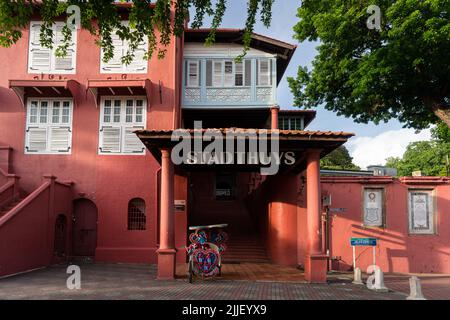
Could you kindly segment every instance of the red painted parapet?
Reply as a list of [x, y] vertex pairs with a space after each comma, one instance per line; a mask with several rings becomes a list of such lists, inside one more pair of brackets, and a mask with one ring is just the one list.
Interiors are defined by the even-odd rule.
[[44, 183], [17, 205], [5, 214], [0, 217], [0, 277], [6, 276], [47, 266], [56, 261], [54, 258], [54, 250], [57, 245], [55, 235], [55, 226], [58, 216], [64, 216], [65, 224], [65, 246], [64, 250], [68, 257], [70, 239], [66, 239], [69, 235], [72, 198], [71, 184], [64, 184], [57, 182], [55, 177], [50, 176], [46, 176]]
[[[375, 249], [376, 257], [376, 264], [385, 272], [440, 273], [450, 273], [450, 179], [443, 177], [403, 177], [398, 179], [390, 177], [322, 177], [322, 195], [331, 195], [332, 203], [331, 207], [345, 209], [330, 214], [331, 225], [330, 240], [330, 255], [333, 259], [331, 264], [333, 269], [347, 271], [352, 268], [352, 249], [349, 242], [351, 237], [366, 238], [370, 237], [377, 238], [378, 242]], [[427, 233], [415, 233], [410, 227], [412, 219], [411, 202], [411, 196], [413, 192], [430, 194], [431, 218], [428, 222], [434, 225], [434, 230]], [[364, 223], [365, 206], [364, 197], [365, 188], [374, 189], [381, 189], [383, 217], [381, 226], [369, 226]], [[357, 266], [364, 271], [372, 262], [372, 250], [363, 247], [357, 249]]]

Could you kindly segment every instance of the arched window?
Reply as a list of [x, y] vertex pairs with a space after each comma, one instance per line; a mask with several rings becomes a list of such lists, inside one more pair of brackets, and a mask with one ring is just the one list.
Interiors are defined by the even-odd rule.
[[135, 198], [131, 200], [130, 199], [128, 206], [128, 230], [146, 230], [146, 209], [145, 202], [143, 199], [139, 198]]

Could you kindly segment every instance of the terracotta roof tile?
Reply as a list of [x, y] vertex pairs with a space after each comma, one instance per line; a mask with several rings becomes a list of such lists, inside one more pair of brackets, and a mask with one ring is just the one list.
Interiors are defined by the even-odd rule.
[[[326, 131], [288, 130], [278, 130], [279, 134], [283, 136], [313, 137], [329, 137], [350, 138], [355, 134], [341, 131], [340, 132]], [[261, 133], [266, 132], [271, 135], [272, 130], [268, 129], [256, 129], [234, 128], [209, 128], [207, 129], [180, 129], [182, 130], [186, 130], [190, 133], [199, 132], [205, 133], [207, 131], [209, 132], [214, 131], [224, 133], [230, 132], [237, 133]], [[139, 130], [135, 131], [136, 133], [156, 135], [159, 134], [170, 134], [175, 130], [156, 130]]]

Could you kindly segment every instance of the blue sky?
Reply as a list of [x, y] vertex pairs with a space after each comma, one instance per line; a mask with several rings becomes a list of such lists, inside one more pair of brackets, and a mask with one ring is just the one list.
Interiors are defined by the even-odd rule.
[[[417, 135], [414, 130], [402, 129], [402, 124], [395, 120], [377, 125], [372, 123], [366, 124], [356, 124], [352, 119], [341, 116], [337, 116], [334, 112], [328, 111], [318, 106], [316, 119], [307, 129], [312, 130], [321, 130], [344, 131], [356, 133], [356, 137], [351, 139], [346, 145], [354, 159], [355, 163], [362, 167], [372, 164], [384, 164], [384, 159], [390, 156], [401, 156], [409, 142], [429, 139], [430, 135], [429, 130], [425, 130]], [[288, 0], [275, 0], [273, 11], [271, 27], [267, 29], [258, 21], [254, 32], [299, 45], [292, 59], [283, 79], [278, 88], [278, 103], [282, 109], [292, 109], [293, 98], [286, 80], [288, 76], [295, 76], [299, 65], [310, 67], [315, 56], [317, 43], [299, 43], [293, 37], [293, 26], [299, 21], [296, 16], [300, 1]], [[228, 0], [228, 7], [221, 27], [230, 28], [243, 28], [247, 14], [246, 5], [247, 1], [239, 0]], [[208, 20], [203, 27], [210, 27]]]

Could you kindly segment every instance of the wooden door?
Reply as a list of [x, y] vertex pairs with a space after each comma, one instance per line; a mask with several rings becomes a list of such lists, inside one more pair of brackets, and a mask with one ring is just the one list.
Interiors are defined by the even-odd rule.
[[91, 201], [87, 199], [79, 199], [74, 202], [74, 205], [73, 248], [73, 256], [87, 256], [91, 257], [95, 256], [95, 252], [97, 243], [97, 222], [98, 214], [96, 205]]

